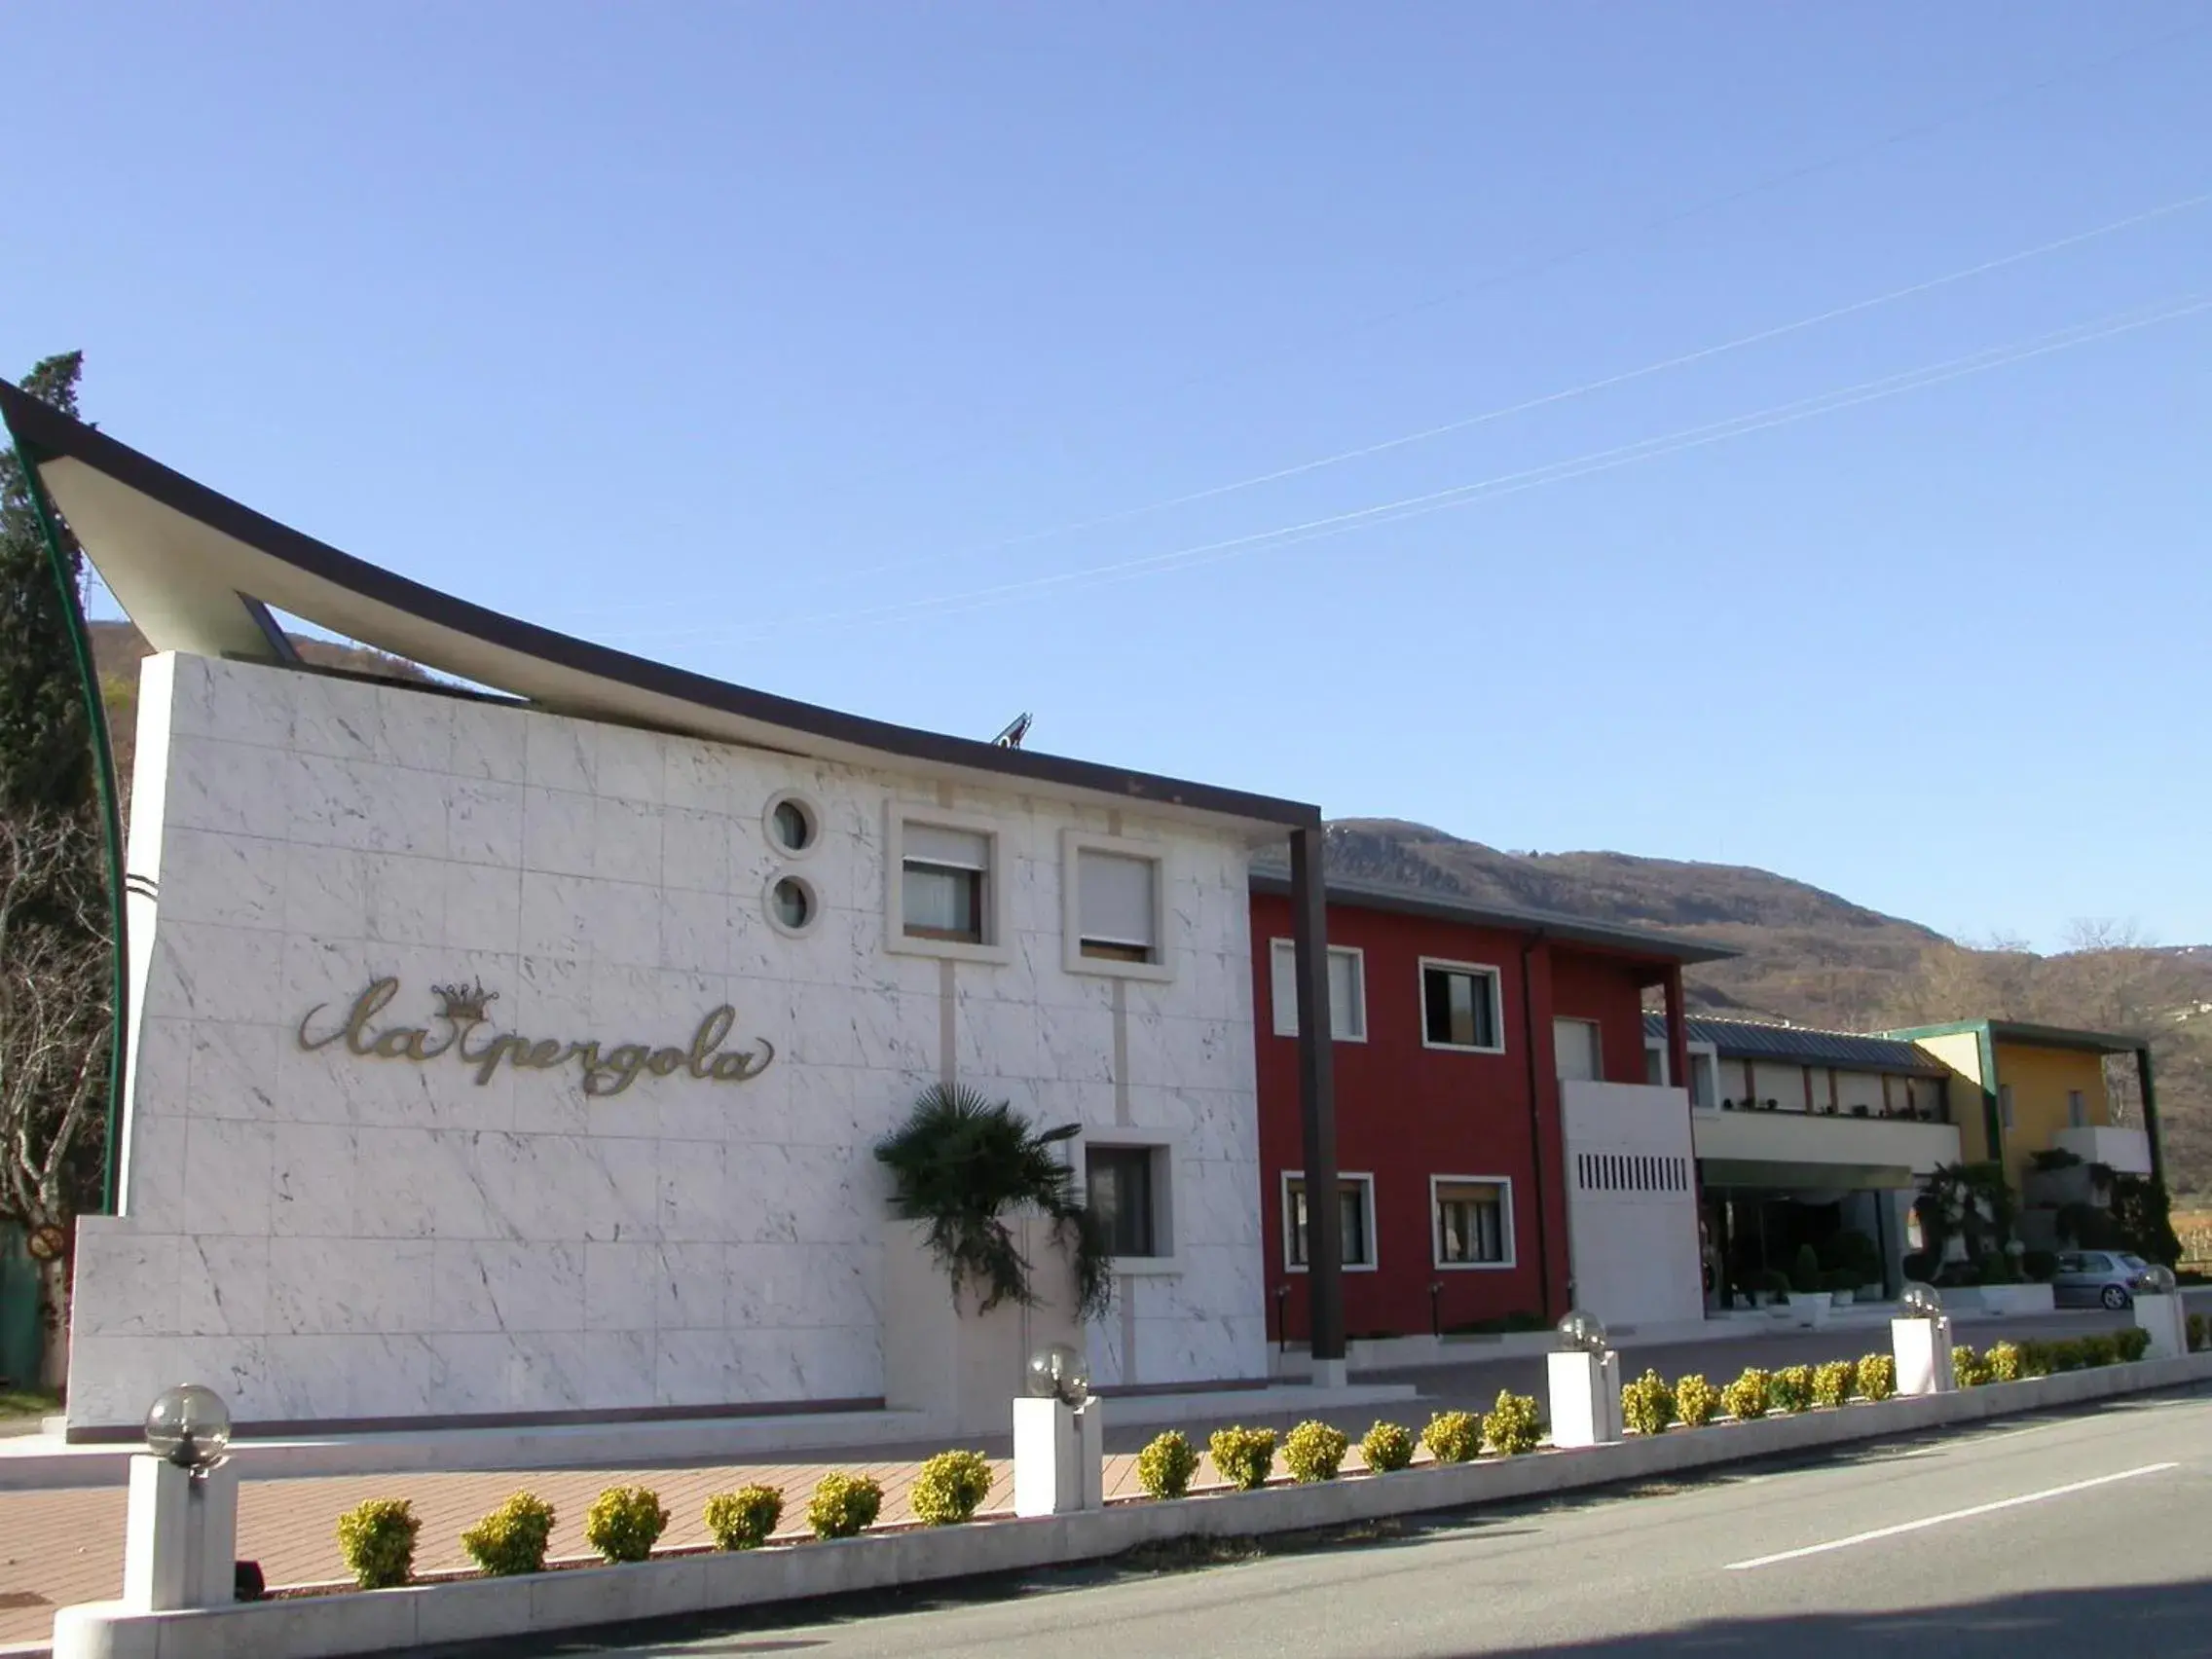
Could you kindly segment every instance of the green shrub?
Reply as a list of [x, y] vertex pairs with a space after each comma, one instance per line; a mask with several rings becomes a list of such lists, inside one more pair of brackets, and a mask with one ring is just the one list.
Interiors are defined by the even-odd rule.
[[2021, 1373], [2021, 1356], [2019, 1346], [2013, 1343], [2001, 1341], [1990, 1346], [1983, 1356], [1983, 1362], [1990, 1382], [2011, 1382], [2019, 1380]]
[[1472, 1414], [1461, 1410], [1435, 1414], [1421, 1433], [1421, 1441], [1438, 1463], [1461, 1463], [1479, 1456], [1482, 1443], [1482, 1422]]
[[2033, 1282], [2048, 1282], [2056, 1274], [2058, 1258], [2055, 1253], [2047, 1250], [2032, 1249], [2025, 1252], [2021, 1259], [2021, 1270], [2026, 1278]]
[[2083, 1369], [2094, 1368], [2119, 1363], [2123, 1349], [2118, 1333], [2078, 1338], [2083, 1354]]
[[2019, 1282], [2019, 1273], [2008, 1252], [1992, 1251], [1981, 1256], [1976, 1269], [1976, 1283], [1988, 1286], [2006, 1286]]
[[1483, 1436], [1491, 1449], [1502, 1455], [1511, 1456], [1532, 1451], [1542, 1442], [1543, 1424], [1537, 1401], [1532, 1397], [1501, 1390], [1493, 1409], [1482, 1419]]
[[1824, 1408], [1841, 1407], [1854, 1392], [1856, 1366], [1851, 1360], [1838, 1360], [1822, 1364], [1813, 1369], [1811, 1388], [1813, 1403]]
[[1822, 1287], [1830, 1293], [1855, 1292], [1869, 1281], [1853, 1269], [1840, 1268], [1823, 1271]]
[[405, 1585], [411, 1577], [415, 1547], [421, 1524], [407, 1499], [369, 1499], [343, 1514], [337, 1522], [337, 1534], [344, 1562], [361, 1589], [369, 1590]]
[[1678, 1380], [1674, 1390], [1677, 1416], [1683, 1424], [1692, 1428], [1700, 1428], [1709, 1424], [1721, 1406], [1721, 1391], [1709, 1382], [1701, 1374], [1689, 1374]]
[[1729, 1414], [1741, 1422], [1764, 1418], [1769, 1410], [1771, 1379], [1766, 1371], [1748, 1367], [1737, 1379], [1722, 1389], [1722, 1403]]
[[1782, 1297], [1790, 1293], [1791, 1284], [1789, 1275], [1779, 1269], [1762, 1269], [1753, 1281], [1755, 1289], [1772, 1297]]
[[2187, 1344], [2191, 1351], [2202, 1350], [2212, 1346], [2212, 1317], [2202, 1314], [2190, 1314], [2187, 1318]]
[[1789, 1288], [1793, 1293], [1811, 1295], [1822, 1290], [1822, 1272], [1817, 1253], [1812, 1245], [1800, 1245], [1793, 1259], [1789, 1273]]
[[1896, 1391], [1896, 1368], [1894, 1355], [1885, 1353], [1871, 1353], [1861, 1357], [1855, 1369], [1856, 1391], [1868, 1402], [1880, 1402], [1892, 1398]]
[[461, 1534], [462, 1547], [483, 1572], [497, 1577], [542, 1571], [546, 1550], [556, 1514], [552, 1506], [529, 1492], [518, 1492]]
[[1233, 1426], [1214, 1431], [1209, 1439], [1208, 1450], [1216, 1470], [1221, 1477], [1238, 1490], [1251, 1491], [1264, 1486], [1272, 1472], [1277, 1437], [1272, 1429]]
[[1410, 1465], [1415, 1452], [1414, 1436], [1401, 1424], [1378, 1419], [1360, 1441], [1360, 1450], [1364, 1463], [1371, 1472], [1379, 1474], [1402, 1470]]
[[1641, 1377], [1624, 1385], [1622, 1391], [1623, 1420], [1627, 1427], [1641, 1435], [1655, 1435], [1663, 1432], [1675, 1419], [1677, 1406], [1674, 1391], [1655, 1370], [1648, 1369]]
[[873, 1478], [833, 1472], [823, 1477], [810, 1499], [807, 1516], [810, 1530], [818, 1539], [852, 1538], [875, 1522], [881, 1507], [882, 1488]]
[[1957, 1385], [1963, 1388], [1978, 1386], [1991, 1380], [1987, 1365], [1972, 1345], [1958, 1344], [1953, 1348], [1953, 1370]]
[[1284, 1439], [1282, 1453], [1284, 1465], [1294, 1481], [1303, 1484], [1330, 1481], [1337, 1477], [1348, 1446], [1347, 1436], [1328, 1423], [1309, 1419], [1295, 1426]]
[[597, 1552], [608, 1563], [633, 1563], [647, 1560], [670, 1518], [656, 1492], [638, 1486], [609, 1488], [601, 1493], [586, 1514], [586, 1539]]
[[1139, 1452], [1136, 1468], [1140, 1488], [1150, 1496], [1157, 1499], [1179, 1498], [1187, 1494], [1192, 1480], [1199, 1464], [1199, 1456], [1183, 1433], [1177, 1430], [1168, 1430], [1157, 1436]]
[[728, 1493], [715, 1493], [708, 1498], [704, 1512], [705, 1527], [716, 1547], [723, 1551], [756, 1548], [774, 1532], [783, 1513], [784, 1495], [780, 1489], [754, 1483]]
[[955, 1450], [939, 1454], [925, 1460], [918, 1471], [909, 1499], [914, 1517], [927, 1527], [953, 1525], [970, 1521], [990, 1493], [994, 1478], [989, 1462], [979, 1452]]
[[2117, 1357], [2120, 1362], [2130, 1363], [2142, 1360], [2148, 1352], [2151, 1333], [2141, 1328], [2127, 1328], [2112, 1334], [2108, 1339], [2117, 1348]]
[[1771, 1375], [1769, 1388], [1770, 1409], [1792, 1415], [1803, 1413], [1813, 1405], [1814, 1374], [1812, 1367], [1800, 1364], [1780, 1369]]
[[1819, 1252], [1824, 1269], [1850, 1273], [1852, 1278], [1851, 1288], [1879, 1282], [1883, 1276], [1881, 1253], [1873, 1238], [1857, 1230], [1843, 1230], [1823, 1242]]

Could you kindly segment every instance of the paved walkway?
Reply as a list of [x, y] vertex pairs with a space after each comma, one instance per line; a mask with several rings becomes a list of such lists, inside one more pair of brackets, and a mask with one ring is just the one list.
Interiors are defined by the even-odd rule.
[[[657, 1490], [672, 1516], [664, 1545], [705, 1544], [702, 1508], [709, 1493], [758, 1481], [785, 1491], [785, 1532], [803, 1534], [806, 1500], [822, 1475], [833, 1469], [872, 1474], [886, 1489], [880, 1526], [909, 1522], [908, 1493], [918, 1460], [942, 1445], [876, 1449], [789, 1462], [720, 1462], [678, 1467], [452, 1473], [250, 1481], [241, 1486], [240, 1554], [260, 1563], [272, 1586], [337, 1581], [346, 1576], [334, 1539], [336, 1517], [367, 1497], [408, 1497], [423, 1523], [417, 1566], [424, 1573], [467, 1567], [459, 1533], [516, 1490], [533, 1491], [556, 1506], [553, 1556], [584, 1556], [583, 1519], [593, 1498], [608, 1485], [643, 1484]], [[44, 1641], [55, 1606], [119, 1595], [126, 1493], [116, 1487], [0, 1493], [0, 1644]], [[1811, 1331], [1751, 1331], [1744, 1337], [1626, 1349], [1621, 1358], [1628, 1377], [1653, 1366], [1671, 1379], [1693, 1370], [1719, 1383], [1751, 1364], [1769, 1368], [1887, 1350], [1885, 1327]], [[1435, 1410], [1487, 1408], [1501, 1388], [1542, 1396], [1546, 1360], [1538, 1355], [1401, 1373], [1374, 1380], [1414, 1382], [1423, 1395], [1385, 1414], [1417, 1430]], [[2003, 1338], [2075, 1336], [2132, 1324], [2130, 1316], [2093, 1311], [1961, 1324], [1960, 1340], [1982, 1346]], [[1157, 1429], [1109, 1427], [1106, 1476], [1108, 1496], [1136, 1493], [1133, 1454]], [[1011, 1435], [975, 1441], [994, 1461], [995, 1484], [984, 1512], [1011, 1508]], [[1355, 1441], [1378, 1414], [1367, 1408], [1328, 1416]], [[1298, 1413], [1248, 1420], [1287, 1430]], [[1200, 1448], [1212, 1422], [1187, 1430]], [[1201, 1468], [1198, 1485], [1216, 1484], [1209, 1464]]]

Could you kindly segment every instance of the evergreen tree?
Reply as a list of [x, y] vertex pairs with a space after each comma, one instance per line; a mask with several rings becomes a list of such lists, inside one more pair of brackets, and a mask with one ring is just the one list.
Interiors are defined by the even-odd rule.
[[[67, 603], [56, 582], [23, 471], [12, 448], [0, 455], [0, 811], [55, 810], [72, 816], [99, 811], [87, 712], [74, 652]], [[22, 390], [74, 417], [82, 352], [70, 352], [40, 361], [22, 383]], [[82, 555], [74, 536], [62, 523], [58, 528], [72, 586], [81, 578]]]

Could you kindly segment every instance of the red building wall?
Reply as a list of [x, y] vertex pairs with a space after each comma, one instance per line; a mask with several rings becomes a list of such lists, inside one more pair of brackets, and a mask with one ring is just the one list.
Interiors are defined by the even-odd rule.
[[[1329, 942], [1364, 951], [1366, 1040], [1333, 1046], [1339, 1170], [1372, 1175], [1376, 1269], [1343, 1273], [1346, 1335], [1426, 1335], [1432, 1328], [1431, 1285], [1437, 1285], [1435, 1315], [1445, 1329], [1524, 1311], [1552, 1319], [1564, 1312], [1567, 1270], [1564, 1152], [1551, 1021], [1555, 1014], [1599, 1020], [1606, 1078], [1640, 1084], [1644, 1078], [1641, 985], [1656, 980], [1660, 964], [1569, 948], [1526, 933], [1331, 903], [1328, 914]], [[1286, 1268], [1282, 1178], [1305, 1163], [1295, 1038], [1274, 1036], [1271, 941], [1292, 937], [1288, 900], [1261, 893], [1252, 900], [1263, 1226], [1272, 1338], [1303, 1340], [1308, 1330], [1306, 1273]], [[1438, 1269], [1434, 1262], [1430, 1183], [1432, 1175], [1503, 1176], [1512, 1182], [1513, 1267]], [[1424, 958], [1488, 965], [1499, 970], [1503, 1054], [1428, 1050], [1422, 1043], [1419, 963]]]

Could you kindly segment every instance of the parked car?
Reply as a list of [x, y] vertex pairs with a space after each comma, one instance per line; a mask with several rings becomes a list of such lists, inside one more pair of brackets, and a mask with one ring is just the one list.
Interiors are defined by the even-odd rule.
[[2102, 1306], [2116, 1310], [2131, 1307], [2135, 1292], [2141, 1288], [2150, 1264], [2135, 1254], [2117, 1251], [2082, 1250], [2061, 1252], [2052, 1284], [2054, 1302], [2059, 1305]]

